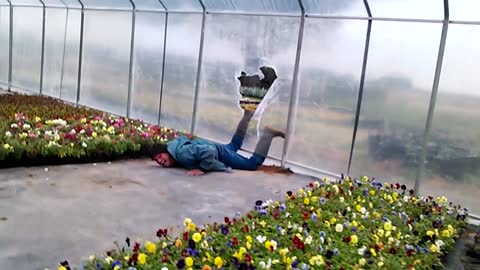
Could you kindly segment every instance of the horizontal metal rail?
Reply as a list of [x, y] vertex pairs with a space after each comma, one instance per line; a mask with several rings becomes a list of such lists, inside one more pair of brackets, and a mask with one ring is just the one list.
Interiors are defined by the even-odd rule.
[[282, 13], [271, 13], [251, 12], [245, 12], [225, 11], [208, 11], [207, 9], [206, 14], [221, 15], [233, 15], [252, 16], [260, 16], [265, 17], [263, 16], [276, 17], [294, 17], [298, 18], [302, 16], [301, 13], [296, 14]]

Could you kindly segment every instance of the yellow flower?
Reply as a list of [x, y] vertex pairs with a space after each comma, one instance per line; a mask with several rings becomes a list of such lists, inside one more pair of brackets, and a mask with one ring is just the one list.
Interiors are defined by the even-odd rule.
[[436, 245], [434, 244], [432, 244], [430, 248], [430, 250], [433, 254], [434, 253], [438, 252], [438, 249]]
[[375, 190], [370, 190], [369, 193], [372, 197], [373, 196], [375, 195]]
[[285, 248], [281, 249], [278, 251], [282, 256], [287, 256], [285, 255], [289, 252], [288, 248]]
[[253, 239], [249, 234], [246, 238], [246, 239], [248, 243], [252, 243], [253, 241]]
[[214, 260], [214, 264], [215, 264], [217, 268], [221, 268], [223, 265], [223, 260], [219, 257], [217, 256]]
[[357, 221], [353, 220], [355, 221], [352, 221], [352, 225], [356, 227], [358, 226], [358, 225]]
[[397, 200], [399, 195], [397, 192], [393, 192], [392, 196], [394, 200]]
[[105, 258], [105, 261], [109, 264], [111, 264], [113, 262], [113, 258], [109, 256]]
[[325, 225], [328, 229], [330, 226], [330, 222], [329, 221], [325, 221]]
[[207, 252], [206, 251], [207, 260], [210, 261], [211, 261], [211, 255]]
[[358, 205], [356, 205], [356, 210], [359, 212], [361, 212], [361, 207], [362, 209], [361, 205], [356, 204]]
[[309, 191], [308, 189], [307, 194], [309, 197], [312, 195], [312, 191], [310, 190]]
[[192, 257], [187, 257], [185, 260], [186, 265], [190, 267], [194, 265], [193, 264], [194, 262]]
[[84, 124], [88, 121], [87, 120], [86, 118], [82, 118], [81, 121], [82, 124]]
[[368, 181], [368, 177], [367, 176], [363, 176], [361, 180], [364, 182], [367, 182]]
[[383, 261], [381, 261], [376, 264], [380, 267], [382, 267], [384, 265]]
[[96, 132], [92, 132], [92, 137], [95, 138], [97, 137], [97, 133]]
[[313, 196], [312, 198], [311, 196], [311, 200], [314, 204], [315, 203], [318, 201], [318, 197], [317, 196]]
[[373, 203], [371, 202], [369, 202], [369, 207], [372, 208], [373, 208]]
[[247, 251], [245, 247], [241, 247], [239, 250], [240, 255], [241, 254], [245, 254]]
[[366, 264], [366, 259], [365, 258], [361, 258], [359, 261], [359, 263], [362, 267], [363, 266]]
[[155, 253], [156, 249], [156, 244], [153, 243], [149, 241], [148, 240], [145, 244], [145, 247], [149, 253]]
[[445, 237], [450, 237], [451, 235], [449, 230], [443, 230], [442, 232], [442, 236]]
[[384, 225], [384, 229], [387, 231], [391, 231], [392, 229], [392, 224], [389, 222], [385, 222]]
[[304, 197], [304, 203], [305, 205], [309, 205], [310, 204], [310, 200], [307, 196], [305, 199]]
[[196, 244], [197, 243], [200, 242], [202, 238], [201, 234], [197, 232], [198, 233], [194, 233], [192, 237], [192, 238]]
[[351, 238], [351, 243], [355, 244], [358, 243], [358, 237], [356, 235], [352, 235]]
[[426, 235], [431, 237], [432, 236], [434, 235], [434, 232], [429, 230], [429, 231], [426, 232]]
[[58, 270], [68, 270], [63, 266], [59, 266]]
[[264, 244], [267, 249], [270, 250], [271, 245], [272, 246], [270, 241], [266, 240], [268, 241], [265, 241], [265, 244]]
[[118, 265], [114, 265], [116, 266], [112, 269], [115, 270], [120, 270], [120, 266]]
[[188, 228], [190, 231], [194, 231], [196, 228], [195, 224], [193, 222], [188, 224]]
[[263, 220], [260, 222], [258, 223], [263, 227], [264, 227], [268, 224]]
[[92, 261], [93, 261], [97, 258], [93, 255], [91, 255], [90, 257], [89, 255], [89, 260]]
[[249, 242], [247, 242], [246, 245], [247, 249], [251, 249], [252, 248], [252, 244]]
[[4, 149], [9, 150], [11, 146], [7, 143], [8, 144], [4, 144], [3, 147]]
[[320, 266], [318, 265], [323, 265], [324, 263], [323, 257], [321, 255], [318, 255], [311, 257], [309, 261], [310, 265], [314, 266], [315, 265]]
[[179, 247], [183, 246], [183, 244], [181, 240], [179, 239], [177, 239], [175, 243], [176, 248], [177, 247]]
[[298, 191], [298, 195], [301, 196], [304, 194], [304, 191], [301, 187]]
[[146, 262], [147, 255], [143, 253], [140, 253], [138, 256], [138, 262], [142, 265], [144, 265]]
[[375, 257], [377, 255], [375, 249], [371, 248], [370, 250], [371, 254]]
[[332, 224], [336, 223], [336, 221], [337, 221], [335, 217], [332, 217], [330, 220], [331, 225]]

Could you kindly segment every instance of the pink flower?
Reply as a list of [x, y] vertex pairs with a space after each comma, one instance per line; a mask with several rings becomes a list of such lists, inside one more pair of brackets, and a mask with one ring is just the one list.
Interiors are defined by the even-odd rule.
[[150, 137], [150, 134], [147, 132], [143, 132], [141, 135], [142, 138], [146, 138]]
[[37, 134], [33, 133], [29, 133], [29, 138], [37, 138]]
[[101, 117], [97, 115], [97, 116], [94, 117], [94, 120], [98, 120], [96, 121], [103, 119]]

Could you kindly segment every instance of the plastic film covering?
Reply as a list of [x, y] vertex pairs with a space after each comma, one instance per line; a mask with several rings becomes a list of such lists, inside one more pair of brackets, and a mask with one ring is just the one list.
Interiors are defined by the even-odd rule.
[[75, 9], [68, 9], [67, 12], [68, 17], [67, 21], [64, 53], [63, 68], [63, 75], [61, 83], [61, 98], [71, 102], [76, 102], [77, 96], [78, 78], [79, 60], [80, 42], [81, 20], [81, 10]]
[[41, 7], [43, 6], [41, 2], [38, 0], [13, 0], [9, 1], [11, 2], [13, 6], [37, 6]]
[[141, 10], [160, 11], [164, 11], [165, 9], [159, 0], [134, 0], [135, 5], [137, 10]]
[[422, 148], [422, 139], [425, 127], [437, 57], [442, 24], [432, 23], [377, 22], [373, 24], [361, 112], [350, 174], [354, 176], [366, 175], [374, 177], [380, 181], [397, 181], [413, 187], [413, 182], [419, 162], [418, 157]]
[[[256, 137], [264, 125], [271, 125], [272, 127], [285, 130], [291, 89], [300, 22], [300, 18], [290, 17], [236, 16], [224, 15], [208, 15], [206, 26], [204, 54], [199, 99], [197, 131], [199, 136], [222, 142], [228, 143], [243, 112], [239, 105], [240, 94], [239, 89], [240, 83], [237, 78], [243, 70], [249, 75], [256, 74], [263, 76], [259, 68], [265, 65], [275, 68], [278, 77], [269, 90], [267, 95], [256, 113], [244, 142], [244, 149], [253, 150], [258, 138]], [[275, 139], [270, 151], [269, 156], [279, 157], [283, 149], [283, 140]]]
[[339, 16], [351, 16], [368, 17], [368, 16], [363, 0], [303, 0], [303, 4], [305, 8], [306, 14], [324, 15]]
[[479, 13], [480, 7], [480, 1], [474, 0], [449, 0], [450, 19], [456, 21], [460, 20], [461, 21], [475, 21], [480, 22], [480, 17]]
[[162, 98], [160, 124], [183, 131], [190, 131], [193, 111], [193, 107], [198, 61], [202, 15], [196, 14], [168, 14], [168, 22], [164, 80]]
[[161, 0], [161, 1], [166, 7], [168, 11], [178, 11], [197, 12], [203, 12], [203, 9], [201, 5], [199, 0]]
[[45, 11], [46, 12], [45, 27], [45, 43], [44, 54], [45, 52], [44, 63], [43, 85], [42, 94], [43, 94], [55, 97], [60, 97], [62, 75], [63, 57], [64, 48], [65, 32], [67, 13], [67, 9], [49, 8], [47, 7]]
[[[416, 0], [368, 0], [371, 11], [373, 17], [403, 18], [414, 19], [436, 19], [440, 20], [444, 19], [444, 8], [442, 0], [422, 0], [420, 1]], [[458, 0], [453, 0], [452, 2]]]
[[302, 51], [299, 88], [299, 102], [295, 130], [288, 159], [308, 166], [317, 167], [321, 164], [321, 169], [335, 173], [346, 172], [349, 158], [353, 131], [354, 119], [363, 59], [367, 22], [354, 20], [306, 19], [305, 34]]
[[34, 92], [39, 92], [40, 88], [41, 65], [42, 45], [42, 31], [43, 9], [40, 7], [29, 7], [15, 6], [13, 9], [13, 25], [12, 48], [12, 85], [13, 87]]
[[67, 6], [60, 0], [43, 0], [44, 3], [46, 7], [57, 7], [64, 8]]
[[[9, 33], [10, 23], [10, 9], [8, 3], [5, 7], [3, 2], [0, 2], [0, 61], [0, 82], [6, 85], [8, 84], [9, 66], [9, 39], [10, 31]], [[1, 88], [6, 88], [5, 86]]]
[[85, 8], [94, 9], [104, 9], [123, 10], [132, 10], [132, 5], [130, 1], [128, 0], [81, 0], [84, 5]]
[[135, 43], [134, 60], [134, 77], [132, 93], [132, 102], [131, 117], [140, 119], [152, 123], [157, 123], [159, 114], [159, 107], [161, 88], [162, 69], [165, 25], [165, 19], [166, 15], [164, 13], [136, 12], [136, 19]]
[[77, 0], [62, 0], [68, 8], [81, 8], [81, 5], [79, 1]]
[[478, 202], [478, 194], [480, 194], [480, 125], [480, 109], [478, 105], [480, 101], [480, 79], [476, 71], [479, 67], [480, 53], [478, 49], [480, 45], [480, 26], [464, 25], [450, 25], [449, 27], [442, 72], [432, 126], [429, 135], [426, 168], [420, 187], [420, 192], [425, 195], [447, 196], [449, 200], [467, 207], [474, 213], [480, 213], [480, 206]]
[[5, 0], [0, 0], [0, 6], [7, 6], [8, 7], [9, 6], [9, 2]]
[[84, 27], [84, 40], [82, 74], [82, 79], [80, 93], [80, 104], [104, 110], [108, 112], [120, 115], [126, 115], [129, 75], [130, 51], [130, 47], [132, 20], [132, 13], [120, 11], [105, 11], [89, 10], [85, 12]]
[[270, 13], [289, 13], [300, 14], [301, 11], [298, 0], [204, 0], [205, 5], [208, 11], [228, 11], [241, 12]]

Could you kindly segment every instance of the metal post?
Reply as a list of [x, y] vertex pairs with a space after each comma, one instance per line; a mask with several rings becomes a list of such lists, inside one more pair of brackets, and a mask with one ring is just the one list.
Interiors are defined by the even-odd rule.
[[61, 69], [60, 88], [59, 98], [61, 99], [62, 97], [63, 82], [64, 76], [64, 68], [66, 51], [67, 33], [68, 26], [69, 12], [69, 8], [62, 0], [62, 2], [66, 7], [66, 16], [65, 27], [64, 36], [63, 51]]
[[166, 11], [165, 16], [165, 21], [164, 42], [163, 46], [162, 67], [162, 72], [161, 77], [160, 92], [159, 105], [158, 116], [158, 120], [157, 124], [160, 125], [161, 119], [162, 100], [163, 94], [164, 85], [165, 71], [166, 52], [167, 44], [167, 38], [168, 20], [169, 12], [165, 5], [160, 1], [160, 2]]
[[203, 57], [204, 39], [205, 34], [206, 14], [206, 8], [202, 0], [198, 0], [202, 6], [203, 10], [202, 20], [201, 31], [200, 41], [199, 56], [197, 69], [197, 73], [195, 89], [194, 100], [192, 117], [191, 130], [191, 135], [195, 134], [196, 124], [197, 120], [198, 102], [199, 89], [200, 89], [201, 70]]
[[42, 95], [43, 89], [43, 78], [44, 74], [45, 54], [45, 37], [46, 17], [46, 7], [44, 2], [42, 1], [44, 0], [39, 0], [41, 3], [43, 7], [42, 12], [43, 16], [42, 23], [42, 37], [41, 56], [41, 62], [40, 81], [39, 94]]
[[76, 103], [77, 107], [79, 105], [80, 95], [82, 74], [83, 54], [83, 45], [84, 25], [84, 19], [85, 15], [84, 4], [79, 0], [78, 0], [81, 5], [81, 14], [80, 33], [80, 37], [79, 56], [79, 68], [78, 73], [77, 90]]
[[132, 98], [133, 85], [134, 75], [134, 67], [135, 55], [134, 57], [135, 50], [135, 42], [136, 12], [136, 8], [135, 3], [131, 0], [130, 0], [130, 4], [131, 2], [133, 8], [132, 13], [132, 22], [130, 52], [130, 56], [129, 77], [128, 87], [127, 102], [127, 108], [126, 115], [128, 119], [131, 116]]
[[8, 83], [8, 90], [10, 93], [12, 84], [13, 61], [13, 5], [10, 0], [7, 0], [10, 6], [9, 9], [9, 13], [10, 17], [9, 20], [9, 64]]
[[[372, 20], [369, 20], [368, 23], [367, 31], [364, 50], [364, 54], [362, 68], [358, 94], [356, 112], [355, 116], [354, 127], [348, 164], [347, 171], [347, 175], [351, 174], [350, 173], [351, 166], [356, 138], [359, 121], [359, 116], [360, 116], [362, 100], [363, 96], [364, 84], [365, 81], [367, 64], [369, 51], [369, 47], [371, 32], [372, 24]], [[369, 17], [372, 17], [371, 11], [367, 0], [364, 0], [364, 4]]]
[[414, 188], [415, 194], [417, 196], [419, 192], [420, 182], [424, 171], [426, 159], [426, 155], [428, 150], [427, 142], [433, 119], [435, 108], [439, 84], [441, 73], [448, 29], [449, 21], [449, 9], [448, 0], [444, 0], [444, 14], [445, 14], [441, 36], [436, 67], [433, 84], [426, 125], [422, 140], [422, 150], [420, 154], [419, 161], [420, 163], [417, 169]]
[[283, 150], [281, 164], [282, 167], [285, 167], [286, 161], [288, 155], [289, 145], [291, 141], [295, 127], [296, 116], [298, 103], [299, 93], [298, 80], [302, 47], [305, 21], [305, 9], [302, 0], [298, 0], [302, 12], [301, 17], [298, 39], [296, 55], [292, 86], [287, 122], [287, 130]]

